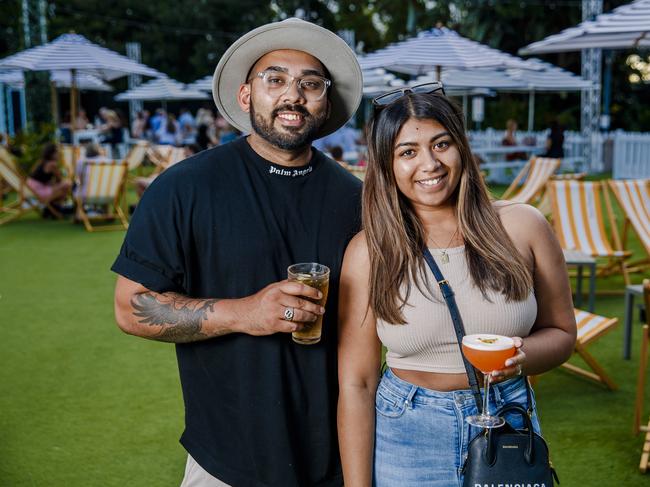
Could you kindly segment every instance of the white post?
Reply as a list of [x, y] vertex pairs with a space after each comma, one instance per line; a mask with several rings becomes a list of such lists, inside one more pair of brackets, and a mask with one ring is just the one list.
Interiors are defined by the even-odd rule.
[[25, 87], [19, 90], [20, 100], [21, 127], [21, 130], [25, 130], [27, 126], [27, 111], [26, 104]]
[[535, 93], [532, 89], [529, 93], [529, 97], [528, 118], [528, 132], [532, 132], [534, 129], [534, 124], [535, 102]]

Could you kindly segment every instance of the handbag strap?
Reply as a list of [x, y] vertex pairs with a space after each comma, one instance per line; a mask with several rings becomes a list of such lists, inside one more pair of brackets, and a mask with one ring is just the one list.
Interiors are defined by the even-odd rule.
[[[466, 334], [460, 313], [455, 300], [454, 293], [449, 284], [442, 274], [429, 249], [425, 247], [423, 251], [425, 260], [432, 272], [440, 288], [450, 313], [454, 326], [455, 332], [471, 390], [478, 408], [478, 412], [482, 412], [482, 402], [476, 374], [476, 370], [468, 361], [462, 351], [462, 338]], [[527, 377], [524, 377], [528, 406], [527, 411], [530, 418], [533, 412], [531, 391], [529, 382]]]
[[465, 369], [467, 374], [470, 387], [479, 412], [482, 412], [482, 402], [475, 369], [467, 360], [462, 351], [462, 340], [465, 332], [461, 316], [455, 301], [454, 293], [449, 284], [442, 274], [432, 255], [426, 246], [423, 251], [425, 260], [432, 272], [439, 286], [448, 308], [453, 322], [458, 344]]

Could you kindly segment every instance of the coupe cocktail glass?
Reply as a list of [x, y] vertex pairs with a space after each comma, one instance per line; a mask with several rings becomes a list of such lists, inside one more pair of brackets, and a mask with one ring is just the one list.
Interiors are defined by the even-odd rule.
[[472, 425], [483, 428], [496, 428], [504, 425], [505, 421], [502, 417], [490, 415], [488, 409], [489, 385], [489, 377], [492, 372], [504, 368], [506, 360], [516, 354], [516, 350], [513, 339], [505, 336], [490, 334], [464, 335], [462, 342], [463, 354], [472, 365], [482, 372], [484, 379], [484, 386], [483, 409], [480, 414], [467, 417], [466, 421]]

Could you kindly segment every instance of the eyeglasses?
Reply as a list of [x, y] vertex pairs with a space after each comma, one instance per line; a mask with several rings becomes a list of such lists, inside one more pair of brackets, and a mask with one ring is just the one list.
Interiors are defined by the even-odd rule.
[[372, 102], [375, 112], [380, 110], [389, 105], [400, 98], [409, 94], [430, 94], [441, 91], [444, 96], [445, 92], [441, 81], [436, 81], [398, 89], [380, 95], [373, 99]]
[[299, 93], [308, 101], [318, 101], [324, 96], [332, 82], [328, 79], [317, 75], [308, 75], [300, 77], [295, 77], [281, 71], [267, 70], [266, 71], [258, 72], [255, 76], [261, 79], [266, 90], [269, 95], [276, 97], [284, 95], [290, 88], [295, 80]]

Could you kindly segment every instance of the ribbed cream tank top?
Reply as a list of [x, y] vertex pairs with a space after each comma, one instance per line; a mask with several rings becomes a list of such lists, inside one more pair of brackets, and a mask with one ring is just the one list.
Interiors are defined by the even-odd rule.
[[[377, 319], [378, 336], [387, 349], [386, 360], [389, 367], [393, 368], [442, 373], [464, 373], [465, 371], [450, 314], [435, 278], [426, 264], [425, 266], [430, 285], [422, 288], [431, 290], [431, 294], [423, 295], [415, 284], [411, 285], [410, 295], [403, 311], [406, 321], [404, 325], [393, 325]], [[464, 246], [445, 250], [450, 260], [446, 264], [441, 261], [442, 249], [429, 249], [444, 276], [454, 292], [457, 305], [467, 334], [486, 333], [524, 337], [528, 335], [536, 319], [537, 305], [533, 291], [524, 301], [507, 301], [504, 295], [491, 290], [487, 291], [488, 302], [474, 284], [469, 273]]]

